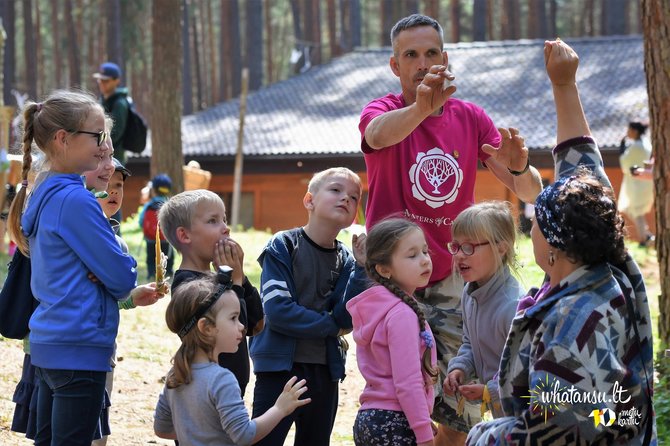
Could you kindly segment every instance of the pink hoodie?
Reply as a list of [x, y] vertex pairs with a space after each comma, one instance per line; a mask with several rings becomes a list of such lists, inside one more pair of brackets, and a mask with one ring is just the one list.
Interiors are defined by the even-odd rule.
[[[380, 409], [404, 412], [415, 435], [417, 443], [429, 441], [433, 438], [430, 415], [433, 409], [434, 395], [433, 385], [429, 376], [422, 372], [421, 358], [426, 348], [425, 342], [421, 339], [417, 317], [413, 310], [399, 298], [382, 286], [374, 286], [355, 297], [345, 305], [352, 317], [353, 325], [353, 337], [357, 345], [356, 352], [359, 369], [366, 381], [366, 385], [360, 397], [361, 409]], [[433, 342], [431, 350], [431, 363], [436, 366], [436, 350]], [[433, 336], [427, 324], [425, 329]]]

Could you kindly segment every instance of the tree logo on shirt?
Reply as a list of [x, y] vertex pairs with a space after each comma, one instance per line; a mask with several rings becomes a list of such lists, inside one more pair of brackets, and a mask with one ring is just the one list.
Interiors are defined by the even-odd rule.
[[439, 208], [445, 204], [452, 203], [456, 198], [463, 179], [463, 173], [454, 157], [439, 148], [434, 148], [426, 152], [418, 152], [416, 159], [416, 163], [410, 168], [409, 173], [414, 198], [420, 201], [425, 201], [427, 205], [433, 208]]

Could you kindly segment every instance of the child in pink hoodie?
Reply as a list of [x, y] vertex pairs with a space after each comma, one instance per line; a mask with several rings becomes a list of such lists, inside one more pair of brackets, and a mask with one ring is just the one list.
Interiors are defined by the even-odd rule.
[[357, 446], [406, 445], [432, 446], [434, 434], [433, 425], [430, 417], [433, 407], [434, 395], [433, 386], [437, 380], [436, 351], [432, 333], [413, 295], [417, 287], [426, 287], [432, 272], [432, 264], [424, 234], [419, 226], [408, 220], [393, 218], [382, 221], [373, 227], [366, 238], [366, 272], [377, 284], [349, 301], [346, 306], [352, 317], [358, 366], [367, 383], [360, 397], [361, 404], [354, 426], [354, 441]]

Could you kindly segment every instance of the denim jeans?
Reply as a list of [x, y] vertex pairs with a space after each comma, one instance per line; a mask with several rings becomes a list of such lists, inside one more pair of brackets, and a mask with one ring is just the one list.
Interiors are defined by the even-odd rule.
[[37, 418], [37, 430], [35, 440], [35, 445], [40, 446], [90, 446], [98, 422], [104, 399], [106, 372], [71, 370], [47, 369], [36, 367], [36, 373], [38, 389]]

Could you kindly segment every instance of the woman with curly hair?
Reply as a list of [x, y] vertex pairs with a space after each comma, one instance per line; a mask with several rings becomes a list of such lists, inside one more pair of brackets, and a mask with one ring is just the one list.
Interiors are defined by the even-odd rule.
[[469, 445], [528, 444], [577, 445], [647, 445], [656, 443], [655, 424], [651, 395], [651, 380], [653, 376], [653, 344], [648, 303], [639, 268], [624, 248], [624, 225], [603, 168], [602, 159], [584, 116], [575, 80], [578, 58], [575, 52], [562, 41], [545, 42], [545, 60], [554, 95], [558, 121], [557, 147], [553, 150], [558, 181], [541, 192], [536, 201], [536, 215], [531, 232], [535, 260], [549, 277], [540, 290], [522, 299], [508, 336], [500, 364], [499, 381], [501, 402], [505, 417], [477, 424], [466, 439]]

